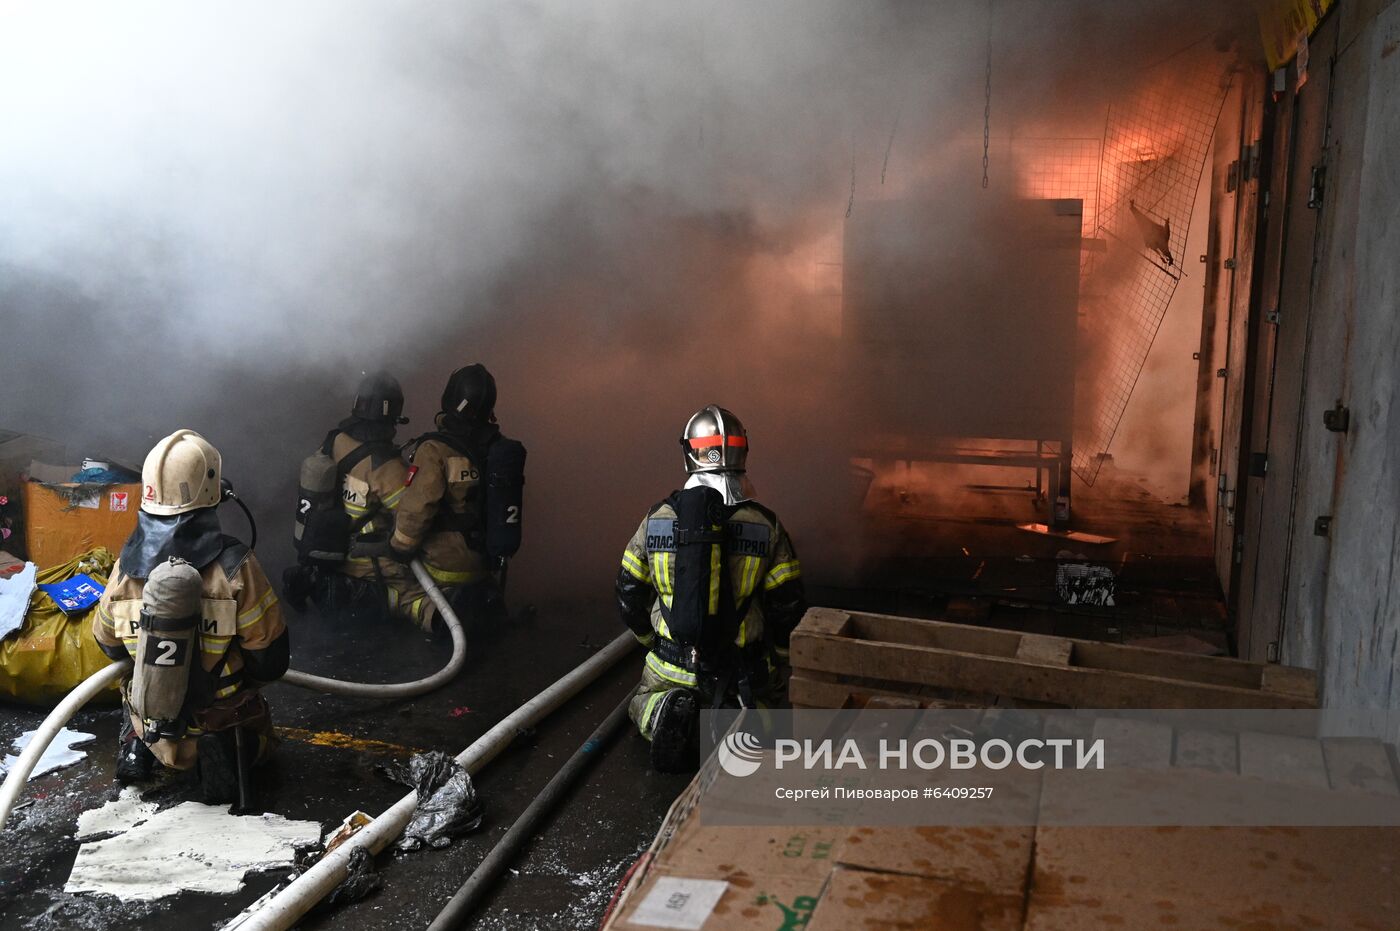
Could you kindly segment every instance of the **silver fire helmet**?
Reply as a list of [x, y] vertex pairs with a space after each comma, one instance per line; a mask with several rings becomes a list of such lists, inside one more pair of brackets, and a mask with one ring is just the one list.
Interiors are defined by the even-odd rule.
[[747, 434], [741, 421], [731, 412], [715, 405], [708, 405], [689, 418], [680, 441], [685, 454], [685, 466], [688, 474], [707, 472], [728, 472], [741, 473], [745, 471], [748, 446]]

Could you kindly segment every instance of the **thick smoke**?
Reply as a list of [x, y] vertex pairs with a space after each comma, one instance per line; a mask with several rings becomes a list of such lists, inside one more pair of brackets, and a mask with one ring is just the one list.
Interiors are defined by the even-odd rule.
[[[562, 593], [605, 592], [621, 545], [647, 506], [679, 482], [678, 428], [698, 405], [719, 401], [744, 415], [753, 436], [752, 474], [762, 498], [786, 515], [806, 552], [820, 556], [842, 535], [844, 393], [838, 372], [840, 229], [847, 212], [901, 184], [954, 186], [971, 211], [979, 190], [988, 5], [833, 0], [664, 5], [616, 2], [479, 4], [397, 3], [0, 5], [0, 126], [0, 364], [7, 403], [2, 426], [63, 438], [75, 449], [137, 463], [152, 440], [178, 426], [198, 428], [226, 452], [226, 472], [255, 503], [272, 561], [284, 554], [296, 465], [346, 409], [360, 371], [387, 366], [406, 383], [413, 430], [427, 429], [446, 373], [467, 361], [484, 361], [498, 375], [502, 426], [530, 446], [529, 527], [522, 584]], [[1146, 53], [1214, 34], [1229, 17], [1185, 4], [1080, 2], [995, 4], [996, 132], [1094, 123]]]

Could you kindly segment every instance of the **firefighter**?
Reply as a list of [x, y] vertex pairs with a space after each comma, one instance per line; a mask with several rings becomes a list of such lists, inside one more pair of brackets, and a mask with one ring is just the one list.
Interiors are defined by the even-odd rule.
[[234, 802], [247, 767], [265, 758], [275, 744], [268, 707], [259, 688], [282, 677], [289, 664], [289, 642], [278, 600], [255, 556], [245, 544], [223, 533], [216, 509], [226, 494], [221, 481], [221, 454], [197, 432], [181, 429], [159, 441], [145, 459], [142, 470], [143, 489], [138, 524], [121, 551], [96, 610], [91, 628], [100, 647], [112, 660], [134, 659], [133, 672], [123, 681], [124, 716], [116, 775], [122, 784], [150, 777], [157, 763], [176, 770], [196, 769], [207, 803]]
[[[306, 500], [298, 509], [302, 533], [299, 544], [310, 534], [318, 538], [318, 545], [345, 555], [344, 561], [328, 564], [310, 557], [309, 547], [298, 546], [301, 564], [284, 572], [284, 596], [297, 611], [303, 610], [308, 596], [328, 618], [380, 620], [392, 599], [389, 590], [404, 591], [417, 585], [406, 565], [386, 557], [381, 546], [388, 541], [408, 470], [395, 439], [397, 426], [409, 422], [403, 415], [404, 397], [398, 381], [386, 372], [367, 374], [359, 384], [350, 415], [328, 433], [318, 453], [303, 462], [303, 473], [319, 466], [327, 470], [328, 485], [337, 493], [325, 505], [338, 511], [329, 522], [301, 512], [315, 512], [315, 505]], [[341, 537], [328, 547], [326, 535]]]
[[[435, 421], [439, 430], [421, 437], [412, 453], [389, 544], [391, 557], [404, 564], [417, 557], [458, 613], [480, 620], [489, 620], [503, 613], [500, 592], [500, 570], [504, 562], [487, 554], [488, 526], [483, 487], [486, 457], [503, 439], [494, 414], [497, 392], [494, 376], [481, 364], [472, 364], [456, 370], [448, 380]], [[433, 630], [438, 608], [418, 585], [399, 591], [390, 590], [392, 609], [427, 631]], [[518, 544], [519, 506], [513, 511]]]
[[680, 440], [689, 477], [684, 487], [651, 509], [624, 550], [615, 588], [622, 619], [648, 651], [640, 683], [630, 705], [630, 716], [650, 745], [653, 768], [662, 772], [684, 772], [696, 767], [698, 752], [697, 722], [701, 703], [756, 707], [780, 699], [779, 670], [786, 662], [788, 638], [806, 610], [799, 563], [787, 533], [775, 514], [755, 501], [745, 471], [749, 440], [740, 420], [729, 411], [711, 404], [690, 417]]

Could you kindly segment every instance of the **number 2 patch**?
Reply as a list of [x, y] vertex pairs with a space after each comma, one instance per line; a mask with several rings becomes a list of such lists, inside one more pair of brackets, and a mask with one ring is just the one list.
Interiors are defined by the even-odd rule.
[[150, 665], [172, 667], [184, 666], [188, 656], [190, 640], [160, 639], [153, 642], [145, 652], [144, 663]]

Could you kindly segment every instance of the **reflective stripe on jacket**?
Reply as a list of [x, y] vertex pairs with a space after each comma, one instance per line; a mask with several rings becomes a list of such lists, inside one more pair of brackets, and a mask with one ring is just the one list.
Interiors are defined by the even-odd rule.
[[[229, 699], [256, 678], [262, 681], [279, 679], [286, 668], [287, 634], [278, 599], [255, 556], [248, 552], [231, 577], [218, 559], [200, 571], [203, 582], [203, 619], [199, 636], [199, 653], [201, 669], [214, 678], [214, 699]], [[92, 630], [96, 641], [105, 648], [124, 647], [134, 658], [136, 651], [144, 581], [124, 575], [118, 558], [92, 618]]]
[[[748, 605], [739, 623], [736, 644], [743, 647], [763, 638], [766, 619], [764, 595], [786, 585], [795, 585], [801, 577], [801, 567], [787, 533], [772, 511], [748, 501], [734, 511], [727, 524], [728, 567], [736, 606]], [[650, 587], [655, 596], [651, 606], [650, 618], [652, 630], [661, 637], [670, 639], [663, 611], [669, 611], [674, 590], [675, 548], [672, 530], [677, 514], [669, 504], [663, 502], [644, 519], [624, 550], [621, 567], [626, 576]], [[715, 613], [720, 590], [719, 576], [715, 573], [711, 587], [711, 613]], [[786, 645], [788, 630], [774, 631], [778, 643]]]

